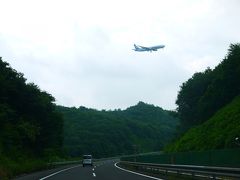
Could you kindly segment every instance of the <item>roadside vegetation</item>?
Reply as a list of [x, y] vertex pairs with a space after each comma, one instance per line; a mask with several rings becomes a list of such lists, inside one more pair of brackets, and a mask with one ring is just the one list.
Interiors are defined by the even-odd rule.
[[11, 177], [17, 174], [32, 171], [39, 168], [45, 167], [47, 161], [61, 154], [61, 150], [63, 137], [63, 120], [61, 114], [55, 111], [54, 99], [51, 95], [44, 91], [40, 90], [38, 86], [32, 83], [27, 83], [22, 73], [19, 73], [15, 70], [11, 68], [11, 66], [0, 58], [0, 134], [0, 179]]
[[231, 44], [228, 53], [221, 63], [212, 70], [209, 68], [203, 72], [196, 73], [187, 81], [182, 84], [176, 103], [178, 106], [177, 113], [181, 123], [178, 129], [178, 139], [170, 145], [165, 148], [166, 151], [181, 151], [204, 150], [214, 149], [233, 148], [239, 147], [234, 139], [240, 136], [240, 97], [239, 99], [240, 91], [240, 44]]
[[185, 151], [183, 152], [190, 151], [199, 151], [217, 149], [230, 148], [234, 148], [238, 147], [236, 137], [239, 137], [240, 129], [240, 96], [238, 96], [230, 103], [221, 109], [211, 118], [207, 121], [200, 125], [192, 128], [186, 133], [177, 141], [173, 144], [169, 145], [166, 149], [168, 151], [174, 152]]

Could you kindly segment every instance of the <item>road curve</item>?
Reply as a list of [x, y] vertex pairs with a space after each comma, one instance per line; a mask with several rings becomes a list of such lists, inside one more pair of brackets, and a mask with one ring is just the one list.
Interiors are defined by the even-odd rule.
[[152, 180], [150, 179], [161, 180], [157, 178], [146, 177], [126, 171], [120, 169], [114, 166], [115, 162], [111, 160], [107, 160], [109, 161], [105, 161], [96, 163], [94, 167], [83, 167], [80, 165], [75, 165], [62, 168], [58, 168], [53, 170], [44, 171], [25, 176], [20, 177], [15, 179], [16, 180], [77, 180], [81, 179], [88, 180]]

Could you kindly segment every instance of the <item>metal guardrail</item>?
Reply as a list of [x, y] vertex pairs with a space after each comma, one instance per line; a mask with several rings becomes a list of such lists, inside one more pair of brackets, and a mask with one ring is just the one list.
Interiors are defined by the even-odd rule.
[[205, 151], [201, 151], [179, 152], [175, 152], [158, 154], [144, 155], [138, 155], [130, 157], [131, 156], [125, 157], [121, 157], [121, 160], [124, 161], [139, 162], [146, 163], [167, 164], [185, 164], [189, 165], [208, 166], [223, 167], [223, 166], [227, 167], [231, 167], [240, 168], [240, 146], [239, 148], [229, 149], [209, 150]]
[[[142, 153], [138, 154], [124, 155], [122, 155], [116, 156], [104, 158], [100, 158], [98, 159], [94, 158], [93, 161], [96, 162], [110, 160], [119, 160], [120, 158], [127, 157], [133, 157], [143, 155], [159, 154], [163, 153], [161, 151], [157, 151], [155, 152]], [[49, 162], [48, 165], [51, 166], [62, 165], [66, 165], [75, 164], [82, 163], [82, 160], [77, 160], [73, 161], [61, 161]]]
[[233, 178], [240, 179], [240, 168], [219, 167], [202, 166], [188, 165], [182, 165], [162, 164], [142, 163], [135, 162], [125, 161], [120, 161], [120, 164], [135, 167], [137, 170], [142, 171], [152, 172], [155, 173], [159, 172], [166, 174], [172, 173], [181, 175], [182, 174], [186, 175], [204, 177], [208, 177], [214, 179], [220, 178], [222, 177], [226, 178], [227, 177]]
[[[64, 165], [79, 164], [83, 163], [82, 162], [82, 160], [76, 160], [74, 161], [65, 161], [51, 162], [48, 163], [49, 166], [53, 166]], [[108, 158], [94, 159], [92, 160], [95, 162], [105, 161], [110, 160], [118, 160], [121, 158], [117, 157], [110, 157]]]

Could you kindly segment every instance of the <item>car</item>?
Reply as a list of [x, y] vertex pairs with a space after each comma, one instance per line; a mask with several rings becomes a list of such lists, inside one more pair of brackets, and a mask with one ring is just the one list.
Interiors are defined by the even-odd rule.
[[83, 155], [82, 165], [83, 167], [87, 165], [93, 166], [93, 162], [92, 155]]

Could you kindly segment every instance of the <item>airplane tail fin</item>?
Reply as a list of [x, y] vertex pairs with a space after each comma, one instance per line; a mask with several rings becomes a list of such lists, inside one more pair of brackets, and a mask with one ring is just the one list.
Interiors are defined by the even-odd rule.
[[135, 49], [139, 49], [139, 48], [135, 43], [134, 45]]

